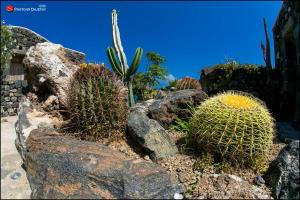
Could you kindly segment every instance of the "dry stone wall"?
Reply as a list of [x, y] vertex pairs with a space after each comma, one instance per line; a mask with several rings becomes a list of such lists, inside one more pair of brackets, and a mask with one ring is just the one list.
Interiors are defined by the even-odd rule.
[[[24, 93], [24, 91], [27, 91], [28, 82], [26, 79], [26, 68], [24, 68], [25, 74], [24, 73], [25, 80], [11, 80], [6, 77], [10, 75], [11, 69], [8, 69], [1, 78], [1, 117], [17, 115], [17, 111], [18, 105], [20, 98]], [[47, 39], [27, 28], [18, 26], [9, 26], [9, 28], [12, 33], [12, 37], [14, 45], [13, 54], [12, 60], [20, 60], [19, 64], [23, 64], [23, 59], [29, 48], [39, 43], [49, 42]], [[80, 63], [85, 62], [85, 54], [68, 48], [64, 48], [65, 55], [63, 56], [73, 63]], [[22, 59], [13, 59], [16, 57], [20, 58]]]
[[24, 88], [25, 90], [27, 86], [27, 82], [26, 80], [22, 80], [10, 81], [1, 80], [1, 117], [12, 116], [17, 114], [17, 110]]

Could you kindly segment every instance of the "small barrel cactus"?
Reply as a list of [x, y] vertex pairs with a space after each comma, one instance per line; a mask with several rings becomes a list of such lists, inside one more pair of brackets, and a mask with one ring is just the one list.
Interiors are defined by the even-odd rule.
[[206, 100], [195, 110], [190, 122], [191, 134], [197, 142], [199, 147], [212, 153], [219, 158], [228, 160], [246, 167], [253, 167], [260, 170], [265, 170], [264, 167], [266, 166], [264, 162], [271, 147], [274, 131], [274, 120], [263, 102], [247, 93], [230, 91], [216, 95]]
[[187, 77], [185, 77], [181, 79], [176, 82], [176, 86], [175, 86], [177, 90], [192, 89], [202, 89], [201, 86], [201, 85], [199, 81], [193, 78]]
[[94, 141], [98, 139], [105, 138], [113, 139], [116, 136], [125, 131], [127, 115], [128, 115], [127, 98], [127, 89], [119, 79], [110, 71], [102, 65], [92, 64], [81, 64], [79, 70], [75, 73], [69, 90], [68, 107], [71, 117], [72, 123], [80, 133], [82, 139]]

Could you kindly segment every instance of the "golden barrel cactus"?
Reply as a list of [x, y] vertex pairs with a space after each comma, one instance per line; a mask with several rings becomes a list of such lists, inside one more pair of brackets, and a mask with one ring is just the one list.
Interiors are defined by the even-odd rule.
[[254, 167], [261, 170], [265, 167], [264, 162], [271, 147], [274, 131], [274, 120], [263, 102], [247, 93], [230, 91], [218, 94], [215, 96], [208, 99], [197, 108], [190, 121], [191, 133], [200, 147], [208, 151], [218, 157], [243, 166]]

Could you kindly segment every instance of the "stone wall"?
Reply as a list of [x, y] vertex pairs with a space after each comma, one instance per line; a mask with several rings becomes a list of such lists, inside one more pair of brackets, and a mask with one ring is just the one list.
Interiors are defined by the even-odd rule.
[[49, 41], [45, 38], [36, 33], [29, 29], [23, 27], [15, 26], [9, 26], [10, 29], [12, 33], [12, 37], [14, 42], [15, 48], [15, 52], [23, 51], [24, 54], [31, 46], [33, 46], [38, 43], [46, 42]]
[[[14, 45], [13, 53], [10, 68], [5, 70], [3, 75], [1, 78], [1, 117], [16, 115], [17, 113], [18, 102], [23, 93], [27, 89], [26, 70], [23, 64], [23, 60], [29, 48], [39, 43], [49, 42], [47, 39], [31, 30], [24, 27], [16, 26], [8, 26], [12, 33], [12, 37]], [[77, 64], [85, 62], [85, 54], [71, 49], [64, 48], [65, 57], [70, 61]], [[16, 70], [18, 75], [12, 74]], [[20, 75], [20, 71], [25, 74]]]
[[284, 1], [282, 5], [273, 28], [274, 41], [275, 63], [275, 67], [281, 71], [281, 75], [280, 79], [281, 83], [281, 89], [280, 87], [281, 96], [283, 100], [280, 105], [280, 111], [283, 116], [285, 116], [286, 120], [292, 120], [300, 125], [300, 39], [300, 1]]
[[1, 83], [1, 117], [12, 116], [17, 114], [17, 109], [22, 96], [23, 91], [27, 86], [27, 82], [26, 80], [8, 81], [2, 80]]
[[215, 94], [221, 92], [229, 90], [235, 90], [249, 93], [265, 102], [267, 106], [275, 116], [278, 120], [279, 116], [278, 107], [280, 99], [279, 88], [278, 74], [278, 70], [274, 69], [270, 70], [264, 67], [258, 67], [254, 65], [247, 65], [225, 64], [220, 64], [212, 67], [204, 68], [201, 72], [200, 82], [203, 89], [210, 96]]

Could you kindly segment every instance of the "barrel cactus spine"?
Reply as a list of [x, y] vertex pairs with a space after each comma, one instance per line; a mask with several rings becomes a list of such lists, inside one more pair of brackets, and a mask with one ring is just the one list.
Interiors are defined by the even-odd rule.
[[121, 133], [125, 131], [127, 115], [128, 115], [128, 108], [126, 104], [127, 94], [127, 90], [122, 81], [110, 71], [101, 65], [91, 64], [81, 64], [79, 70], [75, 73], [70, 86], [68, 97], [68, 109], [71, 115], [71, 119], [73, 125], [80, 134], [81, 138], [87, 140], [95, 140], [105, 138], [113, 139]]
[[234, 163], [238, 163], [247, 167], [253, 167], [260, 170], [265, 170], [265, 161], [271, 146], [274, 132], [274, 120], [269, 112], [263, 102], [249, 94], [235, 91], [229, 91], [227, 92], [218, 94], [215, 96], [208, 99], [204, 102], [196, 109], [190, 122], [191, 131], [192, 135], [199, 145], [200, 146], [222, 159], [225, 159]]
[[202, 89], [201, 86], [200, 82], [197, 80], [193, 78], [189, 77], [185, 77], [181, 79], [176, 82], [176, 86], [175, 86], [177, 90], [192, 89]]
[[[115, 73], [119, 76], [120, 76], [125, 85], [128, 87], [128, 103], [130, 107], [135, 104], [134, 103], [133, 93], [132, 82], [132, 77], [136, 72], [140, 63], [142, 56], [143, 51], [140, 47], [136, 49], [135, 54], [135, 55], [131, 64], [130, 67], [128, 67], [126, 55], [125, 55], [121, 41], [120, 34], [118, 26], [117, 17], [117, 11], [114, 9], [112, 12], [112, 32], [114, 49], [113, 47], [108, 47], [107, 50], [107, 55], [109, 59], [112, 68]], [[115, 51], [115, 49], [117, 53], [117, 57]], [[118, 55], [118, 60], [117, 58]]]

